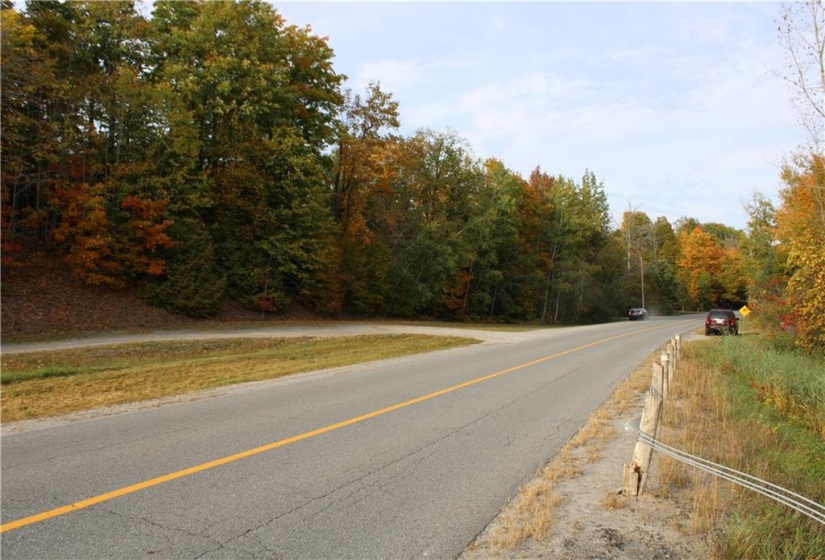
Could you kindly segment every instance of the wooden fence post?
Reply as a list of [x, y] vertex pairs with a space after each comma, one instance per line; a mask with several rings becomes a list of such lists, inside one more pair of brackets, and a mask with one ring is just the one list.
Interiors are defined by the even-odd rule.
[[[664, 402], [681, 353], [681, 338], [677, 335], [666, 345], [665, 350], [660, 356], [660, 364], [652, 364], [651, 368], [652, 378], [651, 385], [645, 400], [645, 405], [639, 427], [639, 431], [655, 439], [657, 435], [659, 420], [663, 412]], [[637, 496], [644, 491], [652, 458], [652, 448], [641, 441], [637, 440], [631, 465], [624, 463], [623, 482], [623, 494]]]
[[656, 388], [659, 392], [659, 396], [663, 402], [667, 396], [669, 388], [669, 380], [666, 369], [663, 365], [655, 364], [651, 364], [652, 384], [652, 388]]
[[[647, 481], [647, 477], [652, 457], [652, 448], [641, 441], [637, 441], [631, 466], [624, 464], [624, 494], [637, 496], [643, 492]], [[640, 431], [655, 438], [662, 407], [662, 396], [660, 387], [664, 387], [665, 369], [661, 366], [654, 363], [652, 367], [653, 373], [651, 387], [646, 397], [645, 404], [639, 428]]]

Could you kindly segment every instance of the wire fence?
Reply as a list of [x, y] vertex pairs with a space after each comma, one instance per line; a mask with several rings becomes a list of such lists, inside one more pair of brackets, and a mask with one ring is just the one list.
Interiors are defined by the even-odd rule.
[[[681, 349], [681, 339], [677, 336], [668, 345], [661, 357], [661, 364], [652, 364], [652, 381], [638, 430], [638, 437], [631, 465], [625, 464], [624, 475], [624, 493], [637, 496], [644, 491], [653, 450], [718, 477], [746, 488], [776, 501], [820, 523], [825, 525], [825, 506], [789, 490], [756, 477], [685, 452], [662, 443], [655, 438], [662, 409]], [[628, 431], [633, 429], [626, 425]]]
[[825, 506], [782, 487], [742, 472], [687, 453], [662, 443], [640, 430], [638, 438], [653, 450], [726, 480], [742, 486], [772, 499], [820, 523], [825, 525]]

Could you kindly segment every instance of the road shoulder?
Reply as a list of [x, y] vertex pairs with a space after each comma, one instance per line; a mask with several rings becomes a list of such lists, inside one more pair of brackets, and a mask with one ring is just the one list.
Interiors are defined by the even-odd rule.
[[[636, 441], [636, 433], [644, 406], [644, 398], [649, 380], [650, 365], [660, 354], [656, 352], [632, 374], [588, 421], [578, 434], [597, 434], [580, 442], [573, 440], [529, 481], [464, 552], [459, 560], [481, 560], [491, 558], [574, 560], [585, 558], [604, 558], [634, 560], [640, 558], [692, 559], [709, 557], [710, 549], [705, 536], [692, 533], [687, 505], [664, 495], [659, 457], [654, 454], [646, 492], [637, 498], [621, 494], [623, 465], [631, 461]], [[628, 389], [625, 385], [635, 386], [635, 396], [629, 404], [621, 405], [621, 392]], [[531, 535], [522, 541], [519, 535]]]

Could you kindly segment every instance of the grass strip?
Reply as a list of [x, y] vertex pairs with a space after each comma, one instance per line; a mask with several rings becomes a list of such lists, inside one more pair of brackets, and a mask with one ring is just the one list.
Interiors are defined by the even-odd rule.
[[26, 354], [3, 354], [2, 361], [0, 408], [3, 422], [41, 418], [107, 406], [127, 404], [241, 383], [271, 379], [292, 374], [444, 349], [478, 343], [476, 339], [442, 336], [400, 334], [321, 338], [221, 339], [130, 344]]

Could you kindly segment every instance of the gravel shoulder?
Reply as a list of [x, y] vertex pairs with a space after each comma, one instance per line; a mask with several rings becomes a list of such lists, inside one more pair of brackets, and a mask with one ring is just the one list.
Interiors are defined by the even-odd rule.
[[595, 460], [588, 455], [587, 446], [577, 449], [574, 457], [578, 462], [582, 474], [558, 484], [553, 492], [560, 498], [549, 514], [551, 526], [547, 536], [542, 541], [528, 540], [513, 549], [501, 550], [491, 543], [491, 535], [508, 521], [507, 505], [460, 558], [460, 560], [480, 560], [492, 558], [513, 559], [579, 560], [584, 559], [703, 559], [711, 557], [710, 549], [703, 536], [691, 534], [689, 516], [684, 505], [658, 495], [661, 483], [659, 476], [655, 454], [647, 492], [637, 497], [620, 495], [623, 464], [631, 461], [635, 444], [635, 432], [626, 430], [628, 426], [637, 426], [644, 405], [641, 399], [635, 408], [613, 419], [615, 435], [603, 448]]
[[[538, 496], [533, 517], [518, 523], [550, 526], [541, 540], [528, 538], [516, 546], [507, 548], [501, 546], [501, 535], [517, 532], [512, 520], [518, 519], [519, 495], [513, 498], [461, 556], [460, 560], [510, 559], [561, 560], [602, 559], [632, 560], [645, 559], [704, 559], [713, 557], [708, 535], [692, 530], [689, 500], [675, 488], [664, 488], [660, 458], [654, 453], [645, 492], [638, 496], [627, 496], [622, 493], [623, 464], [631, 462], [644, 405], [646, 391], [640, 391], [633, 404], [617, 412], [610, 399], [589, 418], [588, 425], [608, 416], [611, 429], [573, 449], [569, 456], [564, 456], [564, 450], [537, 472], [534, 479], [524, 484], [523, 488], [545, 489], [548, 470], [565, 471], [578, 473], [561, 479], [550, 487], [551, 496]], [[658, 362], [658, 351], [628, 377], [649, 383], [650, 363]], [[702, 338], [695, 334], [688, 334], [681, 339], [686, 342]]]

